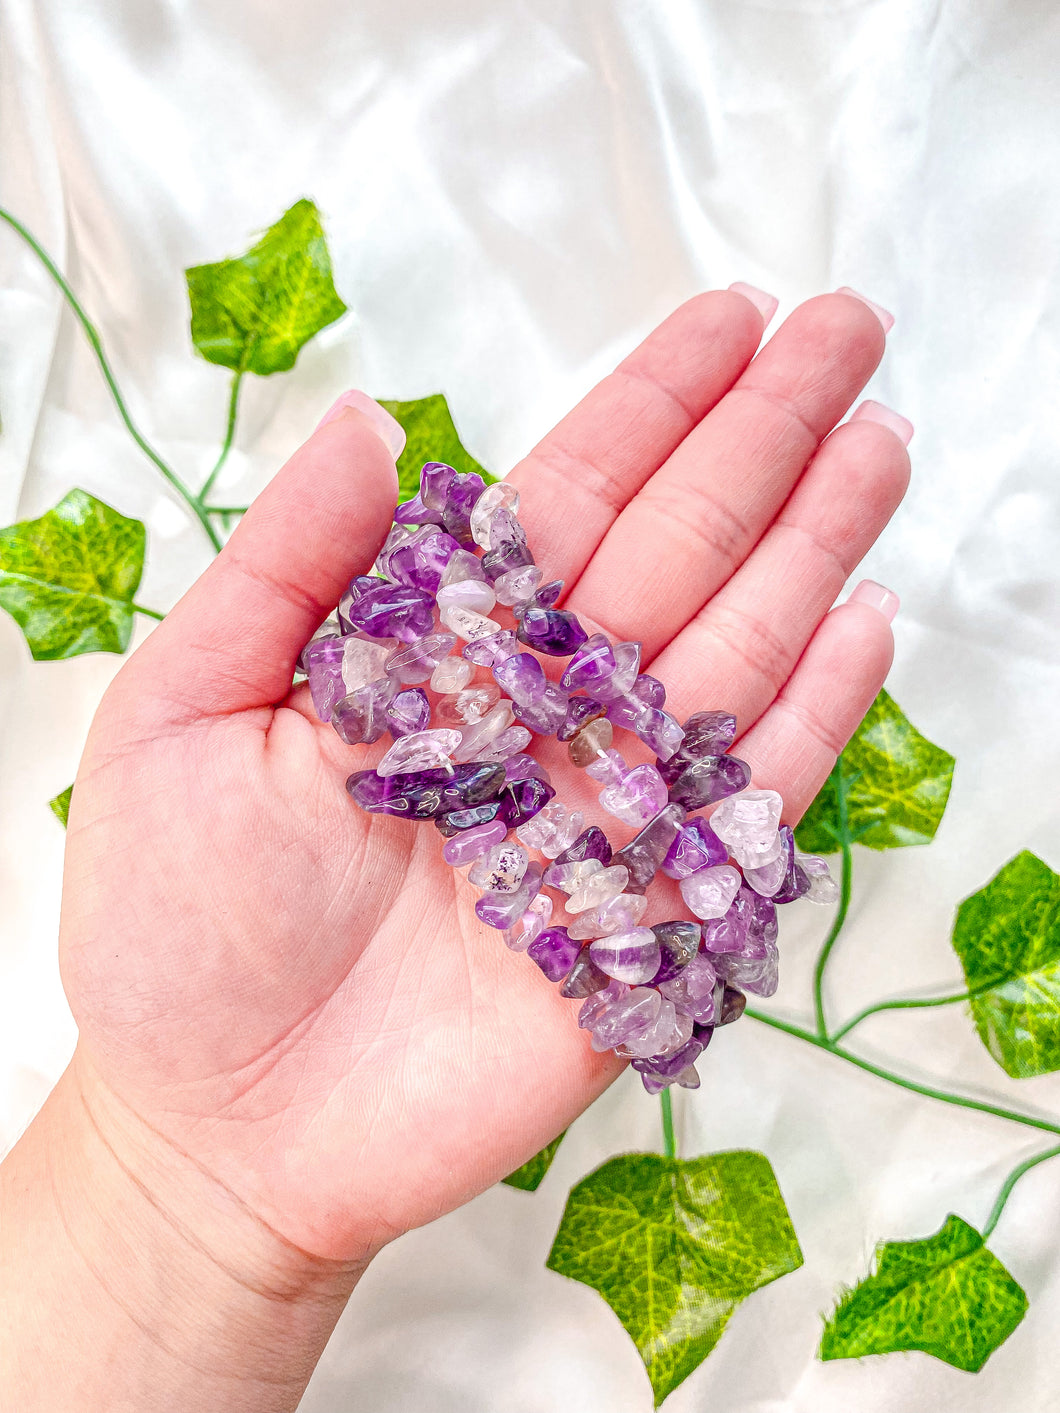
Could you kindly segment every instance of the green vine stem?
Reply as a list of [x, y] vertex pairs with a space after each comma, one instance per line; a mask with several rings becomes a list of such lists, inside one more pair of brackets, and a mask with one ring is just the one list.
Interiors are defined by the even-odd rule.
[[220, 472], [225, 464], [234, 441], [240, 391], [245, 370], [241, 368], [234, 372], [231, 387], [225, 436], [218, 458], [196, 498], [199, 504], [209, 513], [217, 513], [216, 508], [207, 505], [206, 501]]
[[982, 1232], [984, 1242], [989, 1239], [996, 1227], [1009, 1197], [1016, 1184], [1026, 1173], [1039, 1164], [1060, 1154], [1060, 1144], [1029, 1158], [1014, 1168], [1004, 1182]]
[[673, 1121], [672, 1102], [669, 1087], [660, 1091], [660, 1099], [662, 1115], [662, 1123], [665, 1155], [669, 1158], [675, 1159], [677, 1155]]
[[148, 442], [134, 422], [113, 373], [98, 331], [54, 261], [28, 229], [7, 209], [0, 206], [0, 218], [16, 232], [33, 252], [58, 288], [83, 329], [122, 421], [134, 441], [185, 503], [201, 525], [215, 551], [220, 551], [222, 543], [208, 512], [200, 500]]
[[989, 985], [940, 997], [928, 998], [897, 998], [876, 1003], [865, 1008], [832, 1033], [829, 1038], [834, 1042], [838, 1042], [863, 1021], [872, 1015], [887, 1011], [939, 1007], [969, 1001], [991, 989], [996, 982]]
[[160, 622], [164, 620], [165, 614], [144, 606], [137, 603], [133, 602], [131, 606], [135, 612], [152, 619]]
[[821, 1037], [810, 1030], [748, 1006], [745, 1014], [762, 1023], [812, 1045], [865, 1071], [911, 1092], [949, 1104], [987, 1114], [1060, 1136], [1060, 1124], [922, 1084], [856, 1056], [830, 1039]]
[[836, 793], [838, 824], [836, 836], [842, 852], [842, 864], [839, 906], [831, 928], [818, 956], [813, 979], [813, 994], [816, 1032], [819, 1040], [827, 1040], [828, 1034], [823, 998], [823, 988], [826, 969], [832, 951], [846, 921], [851, 899], [853, 866], [848, 807], [848, 783], [844, 775], [841, 755], [832, 770]]

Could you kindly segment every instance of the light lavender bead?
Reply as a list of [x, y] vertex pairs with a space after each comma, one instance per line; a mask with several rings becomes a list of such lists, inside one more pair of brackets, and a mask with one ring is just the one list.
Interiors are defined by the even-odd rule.
[[462, 652], [467, 661], [480, 666], [491, 666], [521, 650], [514, 631], [500, 629], [486, 637], [478, 638], [469, 642]]
[[661, 1003], [658, 1015], [654, 1023], [645, 1034], [634, 1040], [625, 1043], [617, 1052], [624, 1057], [645, 1059], [656, 1056], [663, 1056], [672, 1051], [680, 1050], [692, 1038], [693, 1024], [692, 1017], [678, 1012], [672, 1002], [664, 998]]
[[467, 579], [440, 588], [435, 596], [440, 615], [444, 616], [446, 610], [457, 608], [484, 615], [492, 610], [496, 602], [496, 596], [492, 587], [485, 582], [471, 579]]
[[437, 712], [439, 719], [453, 725], [469, 726], [478, 723], [500, 700], [500, 690], [492, 683], [483, 683], [466, 687], [457, 693], [445, 696], [438, 704]]
[[520, 886], [513, 892], [490, 892], [485, 894], [476, 902], [475, 909], [477, 917], [487, 925], [503, 931], [511, 929], [516, 922], [528, 909], [540, 890], [541, 870], [539, 864], [531, 863], [527, 868]]
[[599, 969], [611, 977], [632, 985], [639, 985], [651, 981], [661, 965], [661, 950], [655, 934], [649, 928], [637, 928], [630, 932], [596, 939], [590, 943], [590, 956]]
[[450, 656], [442, 659], [434, 669], [429, 684], [432, 690], [443, 695], [452, 695], [458, 693], [469, 684], [474, 674], [474, 667], [463, 658]]
[[701, 1024], [711, 1024], [715, 1015], [715, 992], [717, 977], [717, 962], [699, 953], [670, 980], [660, 983], [658, 988], [661, 995], [673, 1002], [679, 1011], [689, 1015]]
[[621, 894], [608, 902], [579, 915], [569, 926], [570, 935], [579, 940], [591, 939], [630, 931], [639, 924], [647, 908], [647, 900], [644, 894]]
[[519, 492], [507, 481], [500, 480], [487, 487], [478, 498], [470, 516], [470, 531], [475, 543], [487, 551], [492, 548], [490, 531], [494, 517], [499, 509], [507, 509], [513, 516], [517, 515], [519, 507]]
[[516, 830], [517, 835], [528, 847], [536, 849], [552, 860], [572, 844], [584, 827], [584, 816], [578, 811], [568, 811], [565, 805], [557, 800], [552, 800], [536, 815]]
[[727, 912], [740, 887], [741, 876], [738, 870], [729, 865], [718, 865], [703, 869], [680, 880], [680, 890], [685, 903], [696, 916], [702, 919], [720, 918]]
[[461, 582], [485, 582], [485, 576], [478, 556], [466, 549], [458, 549], [452, 555], [446, 564], [441, 577], [440, 588], [445, 588]]
[[631, 991], [624, 997], [612, 1004], [598, 1020], [592, 1032], [592, 1048], [599, 1052], [636, 1040], [647, 1032], [654, 1024], [661, 1008], [662, 998], [656, 990], [640, 987]]
[[628, 695], [633, 687], [639, 672], [641, 646], [640, 642], [621, 642], [614, 645], [612, 650], [616, 663], [616, 669], [610, 677], [594, 685], [590, 694], [600, 700], [609, 702]]
[[413, 643], [399, 647], [385, 661], [385, 672], [403, 684], [421, 683], [431, 677], [434, 672], [456, 645], [457, 639], [453, 633], [433, 633]]
[[517, 842], [506, 840], [492, 846], [490, 850], [476, 861], [468, 876], [470, 882], [488, 892], [501, 893], [510, 893], [518, 890], [529, 864], [529, 855]]
[[590, 778], [609, 786], [618, 785], [629, 772], [629, 767], [623, 756], [616, 749], [607, 749], [597, 759], [586, 767], [586, 773]]
[[531, 756], [522, 753], [509, 757], [505, 764], [506, 778], [509, 782], [535, 777], [547, 784], [551, 784], [551, 777], [545, 766]]
[[618, 784], [609, 786], [602, 790], [599, 798], [600, 806], [626, 823], [639, 826], [645, 824], [662, 810], [668, 800], [667, 786], [654, 765], [644, 764], [629, 771]]
[[509, 571], [499, 576], [494, 583], [497, 599], [500, 604], [513, 607], [527, 603], [533, 598], [542, 579], [542, 571], [535, 565], [527, 565]]
[[457, 606], [453, 606], [442, 610], [439, 616], [443, 624], [459, 637], [469, 643], [493, 636], [501, 631], [500, 624], [476, 611]]
[[443, 848], [443, 857], [447, 863], [456, 868], [464, 867], [487, 853], [490, 849], [504, 840], [506, 833], [504, 825], [496, 820], [461, 832], [449, 840]]
[[372, 682], [387, 676], [386, 664], [394, 651], [389, 644], [373, 642], [365, 639], [350, 636], [343, 639], [342, 676], [347, 695]]
[[617, 980], [611, 979], [603, 988], [587, 997], [578, 1013], [578, 1028], [591, 1030], [613, 1004], [628, 995], [630, 988]]
[[532, 733], [521, 725], [512, 725], [495, 737], [492, 741], [482, 748], [475, 758], [476, 762], [488, 762], [505, 763], [509, 758], [522, 752], [532, 739]]
[[514, 720], [512, 705], [508, 700], [502, 698], [476, 723], [469, 725], [464, 732], [461, 743], [454, 752], [454, 759], [462, 763], [475, 760], [479, 752], [489, 746], [500, 734], [511, 726]]
[[540, 892], [530, 903], [527, 909], [515, 923], [505, 931], [504, 939], [507, 946], [514, 951], [525, 951], [547, 928], [553, 914], [553, 900]]
[[801, 866], [810, 880], [810, 890], [804, 895], [809, 902], [826, 906], [839, 900], [839, 887], [831, 876], [827, 862], [818, 856], [796, 854], [796, 863]]
[[709, 820], [714, 832], [727, 846], [733, 857], [744, 867], [759, 867], [772, 861], [782, 850], [779, 829], [782, 807], [781, 795], [771, 790], [744, 790], [721, 801]]
[[442, 728], [419, 731], [400, 737], [381, 759], [376, 768], [376, 773], [383, 777], [451, 766], [449, 758], [461, 741], [461, 732]]
[[622, 894], [629, 880], [629, 871], [623, 866], [618, 865], [595, 870], [569, 898], [565, 906], [568, 913], [577, 914], [601, 907]]

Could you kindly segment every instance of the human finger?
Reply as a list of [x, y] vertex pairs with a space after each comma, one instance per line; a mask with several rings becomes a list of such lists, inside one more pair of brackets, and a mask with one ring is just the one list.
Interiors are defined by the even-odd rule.
[[681, 718], [708, 701], [735, 713], [741, 732], [747, 731], [776, 697], [827, 611], [831, 608], [853, 570], [873, 544], [900, 503], [908, 484], [910, 465], [905, 443], [913, 427], [890, 411], [891, 424], [861, 417], [859, 413], [828, 436], [776, 520], [745, 562], [649, 667], [652, 674], [668, 684], [671, 707]]
[[640, 638], [649, 660], [684, 627], [740, 565], [772, 521], [825, 436], [843, 416], [877, 366], [885, 344], [881, 321], [860, 299], [837, 293], [815, 297], [797, 308], [719, 402], [645, 484], [615, 521], [569, 597], [569, 606], [603, 620], [613, 638]]

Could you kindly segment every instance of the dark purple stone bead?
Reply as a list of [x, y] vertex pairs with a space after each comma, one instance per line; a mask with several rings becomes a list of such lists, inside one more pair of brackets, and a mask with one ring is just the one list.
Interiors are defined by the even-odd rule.
[[499, 797], [504, 784], [504, 768], [497, 764], [472, 762], [460, 765], [451, 771], [440, 769], [411, 772], [384, 777], [371, 770], [356, 772], [347, 779], [346, 788], [356, 803], [369, 812], [376, 812], [416, 819], [426, 819], [455, 811]]
[[431, 713], [430, 701], [422, 688], [417, 687], [399, 691], [385, 709], [388, 727], [392, 736], [396, 739], [401, 736], [426, 729], [430, 725]]
[[566, 718], [568, 699], [566, 692], [556, 684], [550, 681], [546, 681], [539, 699], [532, 702], [516, 701], [514, 707], [516, 717], [537, 734], [550, 735], [556, 734], [561, 729]]
[[524, 613], [517, 632], [518, 639], [537, 651], [553, 656], [567, 656], [575, 652], [577, 648], [587, 641], [588, 636], [574, 614], [566, 610], [529, 608]]
[[589, 947], [585, 945], [560, 989], [560, 994], [567, 999], [582, 999], [603, 989], [613, 980], [598, 968], [589, 955]]
[[394, 516], [395, 523], [406, 525], [416, 525], [428, 523], [440, 523], [441, 517], [441, 512], [425, 505], [421, 496], [418, 492], [413, 498], [399, 504], [396, 508]]
[[353, 578], [338, 603], [337, 614], [342, 631], [346, 633], [353, 631], [353, 626], [349, 620], [349, 608], [370, 590], [384, 586], [389, 581], [377, 576], [360, 575]]
[[746, 997], [744, 993], [722, 981], [719, 985], [722, 992], [719, 999], [716, 995], [715, 1006], [715, 1013], [718, 1018], [715, 1024], [723, 1026], [732, 1023], [741, 1017], [746, 1007]]
[[503, 630], [468, 642], [461, 653], [467, 661], [479, 666], [492, 666], [516, 651], [516, 636], [511, 630]]
[[669, 797], [672, 802], [680, 803], [690, 811], [721, 800], [746, 788], [750, 783], [751, 771], [748, 765], [734, 757], [722, 755], [704, 757], [688, 765], [670, 786]]
[[702, 931], [700, 924], [686, 920], [677, 920], [656, 925], [651, 929], [659, 943], [662, 959], [659, 970], [649, 984], [655, 986], [671, 979], [698, 954]]
[[537, 658], [529, 653], [516, 653], [492, 665], [493, 676], [498, 684], [514, 703], [535, 703], [544, 697], [546, 682], [544, 670]]
[[644, 893], [654, 878], [663, 860], [667, 855], [684, 820], [684, 811], [680, 806], [669, 804], [649, 821], [640, 832], [612, 857], [611, 865], [623, 865], [629, 870], [629, 882], [625, 891], [631, 893]]
[[434, 600], [430, 594], [408, 586], [387, 584], [367, 592], [349, 607], [349, 618], [352, 625], [373, 637], [382, 638], [392, 637], [410, 643], [432, 631], [434, 623]]
[[482, 477], [476, 473], [463, 473], [455, 476], [450, 485], [442, 513], [442, 523], [447, 532], [455, 538], [463, 547], [472, 548], [475, 544], [470, 527], [470, 516], [475, 504], [485, 489], [485, 483]]
[[749, 939], [754, 938], [766, 944], [776, 943], [779, 931], [776, 907], [772, 899], [762, 897], [751, 890], [748, 890], [752, 899], [748, 932]]
[[425, 506], [439, 512], [443, 510], [449, 490], [457, 475], [456, 469], [444, 463], [428, 462], [422, 468], [420, 480], [419, 496]]
[[527, 954], [541, 969], [551, 982], [561, 982], [566, 978], [581, 953], [582, 945], [579, 941], [571, 939], [566, 927], [555, 927], [542, 932], [527, 948]]
[[493, 822], [500, 809], [500, 801], [495, 800], [452, 812], [435, 817], [434, 823], [444, 837], [449, 838], [468, 829]]
[[555, 795], [555, 788], [538, 778], [530, 777], [524, 780], [508, 781], [499, 794], [500, 808], [497, 818], [510, 829], [516, 828], [536, 815]]
[[521, 524], [508, 508], [501, 507], [490, 520], [490, 534], [491, 548], [481, 559], [483, 571], [487, 579], [492, 583], [502, 574], [533, 563], [533, 557], [529, 550], [525, 533]]
[[460, 547], [456, 539], [439, 529], [436, 533], [426, 535], [411, 544], [401, 546], [390, 553], [388, 561], [389, 576], [393, 581], [424, 591], [432, 596], [436, 595], [441, 583], [442, 574], [450, 558]]
[[712, 711], [694, 713], [683, 725], [685, 734], [680, 746], [673, 756], [664, 762], [657, 762], [657, 767], [668, 785], [673, 783], [686, 767], [694, 761], [707, 756], [720, 756], [726, 753], [735, 738], [736, 717], [728, 713]]
[[570, 691], [585, 687], [591, 694], [594, 687], [609, 681], [617, 669], [617, 663], [610, 641], [602, 634], [593, 634], [574, 654], [561, 679], [561, 686]]
[[652, 1075], [664, 1079], [675, 1079], [690, 1065], [694, 1064], [705, 1048], [704, 1042], [694, 1036], [680, 1049], [672, 1054], [644, 1059], [636, 1058], [631, 1061], [632, 1067], [640, 1073]]
[[554, 607], [562, 592], [565, 582], [561, 580], [553, 580], [540, 586], [529, 601], [523, 608], [548, 609]]
[[612, 849], [603, 831], [597, 825], [591, 825], [581, 833], [569, 847], [558, 855], [554, 861], [555, 865], [561, 865], [594, 859], [599, 861], [606, 867], [612, 859]]
[[793, 831], [787, 826], [782, 826], [779, 832], [787, 857], [786, 873], [781, 887], [772, 898], [773, 904], [783, 904], [794, 901], [803, 896], [809, 890], [810, 880], [802, 868], [796, 863]]
[[589, 722], [607, 714], [607, 707], [591, 698], [582, 696], [571, 696], [568, 701], [566, 716], [563, 724], [557, 734], [560, 741], [569, 741]]
[[699, 816], [687, 821], [677, 832], [670, 848], [661, 865], [662, 871], [672, 878], [681, 879], [704, 868], [724, 863], [728, 860], [728, 850], [711, 828], [708, 822]]

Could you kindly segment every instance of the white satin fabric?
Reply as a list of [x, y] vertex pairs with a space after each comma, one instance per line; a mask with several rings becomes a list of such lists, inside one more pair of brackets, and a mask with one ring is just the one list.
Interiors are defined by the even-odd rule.
[[[338, 286], [354, 313], [306, 348], [293, 375], [251, 382], [224, 493], [249, 498], [347, 385], [402, 399], [445, 389], [468, 447], [488, 466], [503, 470], [660, 317], [693, 291], [743, 278], [781, 295], [781, 315], [812, 292], [850, 283], [897, 314], [887, 358], [868, 392], [914, 419], [914, 482], [906, 504], [862, 569], [903, 596], [891, 690], [919, 726], [960, 760], [949, 812], [932, 848], [858, 857], [854, 906], [828, 991], [833, 1014], [849, 1014], [875, 998], [960, 982], [948, 935], [955, 904], [1024, 846], [1060, 866], [1060, 580], [1058, 576], [1060, 137], [1057, 107], [1060, 15], [1045, 3], [823, 0], [696, 2], [333, 0], [6, 1], [0, 13], [0, 197], [41, 235], [98, 319], [134, 412], [164, 452], [194, 480], [211, 464], [224, 420], [226, 377], [189, 353], [181, 267], [237, 251], [303, 193], [325, 212]], [[677, 1100], [683, 1153], [752, 1146], [770, 1155], [800, 1234], [806, 1265], [742, 1305], [714, 1355], [667, 1404], [672, 1413], [923, 1413], [1060, 1409], [1054, 1347], [1060, 1308], [1060, 1165], [1043, 1166], [1021, 1182], [991, 1244], [1032, 1300], [1025, 1324], [974, 1379], [919, 1354], [823, 1365], [813, 1359], [821, 1311], [868, 1267], [875, 1240], [928, 1235], [951, 1210], [980, 1225], [1009, 1167], [1042, 1146], [1028, 1130], [917, 1098], [748, 1021], [711, 1049], [700, 1092]], [[305, 1413], [643, 1413], [650, 1398], [637, 1355], [602, 1300], [542, 1265], [570, 1184], [614, 1151], [659, 1145], [658, 1110], [628, 1078], [576, 1125], [536, 1197], [501, 1188], [382, 1254], [355, 1294], [304, 1400]], [[72, 779], [91, 712], [120, 661], [108, 655], [34, 666], [14, 622], [0, 614], [0, 1150], [18, 1134], [63, 1066], [74, 1039], [54, 960], [63, 837], [45, 802]], [[207, 561], [201, 538], [122, 430], [82, 338], [33, 258], [0, 227], [0, 516], [38, 515], [76, 483], [148, 523], [152, 545], [141, 600], [165, 608]], [[1057, 1114], [1060, 1078], [1008, 1082], [955, 1008], [878, 1018], [857, 1035], [859, 1052], [974, 1094]], [[812, 952], [826, 918], [805, 908], [785, 918], [782, 1012], [805, 1017]]]

